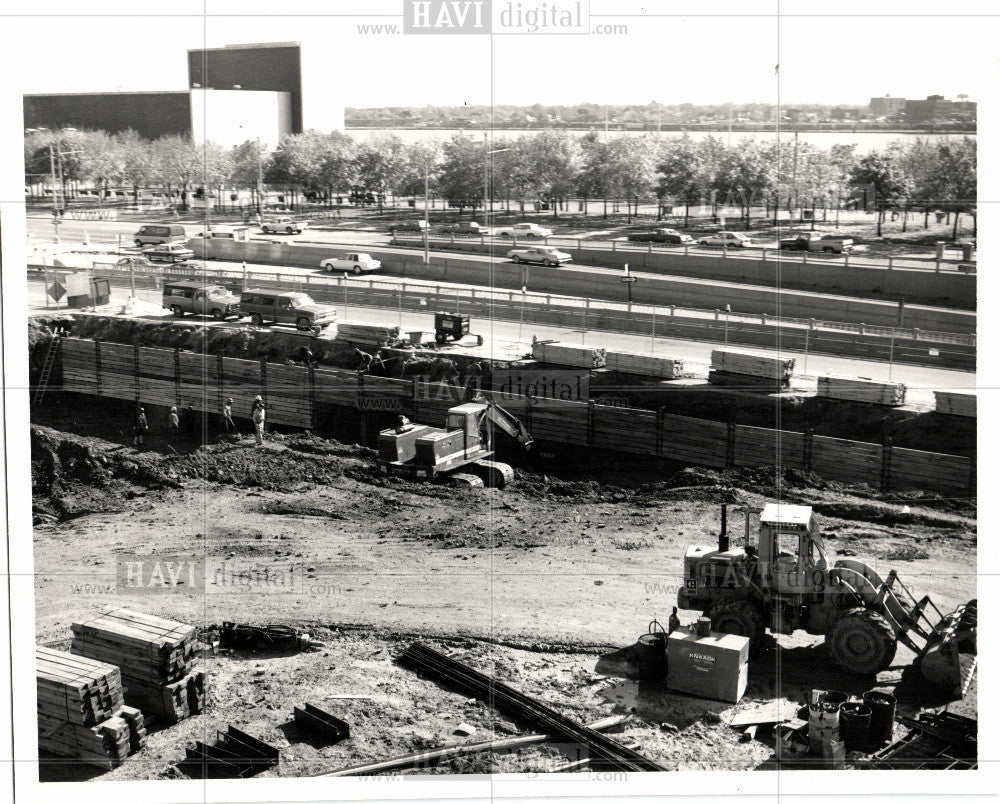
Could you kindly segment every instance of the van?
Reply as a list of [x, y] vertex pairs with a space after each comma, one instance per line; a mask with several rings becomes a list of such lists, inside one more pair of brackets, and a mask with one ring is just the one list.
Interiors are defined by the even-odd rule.
[[143, 226], [134, 234], [134, 241], [136, 246], [156, 245], [174, 241], [187, 239], [183, 225], [171, 224], [148, 224]]
[[177, 281], [175, 282], [165, 282], [163, 288], [163, 307], [168, 308], [177, 317], [182, 317], [186, 312], [201, 315], [210, 315], [217, 320], [223, 320], [231, 316], [240, 317], [239, 299], [224, 286], [192, 281]]
[[252, 323], [258, 327], [266, 322], [295, 325], [298, 330], [318, 330], [337, 321], [336, 307], [318, 304], [307, 294], [299, 292], [280, 292], [269, 290], [248, 289], [243, 291], [240, 298], [240, 313], [244, 316], [249, 315]]

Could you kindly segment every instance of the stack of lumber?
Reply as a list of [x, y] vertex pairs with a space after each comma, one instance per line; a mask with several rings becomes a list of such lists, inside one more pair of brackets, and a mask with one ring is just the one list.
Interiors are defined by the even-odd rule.
[[831, 376], [826, 376], [818, 378], [817, 396], [881, 405], [898, 406], [905, 402], [906, 386], [900, 383], [879, 382], [866, 378], [851, 378]]
[[935, 410], [940, 413], [958, 416], [977, 418], [977, 400], [976, 393], [936, 391], [935, 396], [936, 405]]
[[113, 665], [38, 646], [36, 653], [38, 747], [53, 754], [69, 757], [107, 769], [115, 767], [131, 754], [141, 750], [145, 743], [146, 735], [143, 715], [139, 710], [124, 705], [122, 681], [119, 669]]
[[155, 716], [172, 723], [203, 711], [207, 680], [204, 671], [194, 667], [196, 630], [194, 626], [120, 608], [106, 610], [99, 616], [71, 626], [74, 636], [71, 649], [74, 654], [118, 665], [125, 688], [125, 702], [140, 709], [148, 716]]
[[590, 369], [607, 367], [607, 355], [605, 349], [557, 342], [535, 341], [532, 345], [532, 357], [536, 360], [545, 363]]
[[338, 322], [337, 327], [336, 339], [353, 343], [383, 346], [396, 342], [400, 336], [400, 331], [398, 327], [391, 327], [380, 324], [374, 324]]
[[641, 376], [662, 379], [674, 379], [680, 376], [683, 370], [683, 360], [646, 354], [617, 351], [607, 351], [606, 356], [606, 368], [616, 371]]
[[789, 386], [794, 367], [794, 358], [781, 358], [770, 355], [762, 355], [719, 350], [713, 350], [711, 354], [711, 363], [709, 375], [709, 382], [718, 384], [761, 385], [761, 380], [768, 380], [783, 387]]

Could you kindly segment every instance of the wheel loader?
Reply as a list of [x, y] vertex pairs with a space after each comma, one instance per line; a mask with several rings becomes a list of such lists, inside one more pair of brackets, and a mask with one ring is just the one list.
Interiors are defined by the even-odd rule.
[[448, 409], [445, 429], [410, 423], [402, 416], [395, 427], [381, 431], [378, 438], [379, 464], [383, 472], [403, 474], [412, 477], [430, 479], [446, 476], [453, 481], [472, 486], [488, 486], [502, 488], [514, 479], [513, 468], [508, 464], [490, 460], [495, 454], [492, 448], [495, 428], [505, 432], [527, 449], [532, 445], [532, 438], [520, 421], [492, 401], [478, 399]]
[[943, 616], [927, 595], [918, 602], [892, 569], [884, 578], [864, 562], [850, 558], [828, 561], [811, 506], [767, 504], [761, 513], [757, 544], [752, 544], [749, 508], [746, 512], [746, 545], [731, 548], [727, 527], [727, 509], [724, 504], [718, 546], [690, 546], [685, 554], [683, 584], [678, 593], [678, 607], [702, 612], [711, 619], [712, 630], [746, 636], [758, 644], [766, 628], [773, 634], [790, 634], [798, 630], [824, 636], [834, 662], [849, 672], [871, 675], [890, 667], [900, 641], [915, 653], [925, 679], [964, 694], [975, 672], [977, 600], [972, 600]]

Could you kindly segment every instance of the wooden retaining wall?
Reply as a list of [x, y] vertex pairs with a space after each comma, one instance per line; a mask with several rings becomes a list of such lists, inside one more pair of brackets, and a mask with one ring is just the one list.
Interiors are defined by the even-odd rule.
[[[845, 483], [864, 483], [881, 490], [921, 489], [956, 495], [975, 495], [975, 464], [970, 458], [817, 435], [734, 424], [643, 409], [626, 409], [589, 403], [493, 395], [500, 405], [522, 420], [535, 439], [666, 459], [716, 468], [782, 465]], [[166, 406], [177, 405], [215, 414], [225, 398], [232, 397], [234, 415], [247, 419], [255, 395], [265, 397], [270, 423], [309, 429], [317, 426], [325, 404], [376, 413], [401, 412], [422, 423], [442, 426], [449, 408], [464, 401], [464, 388], [415, 379], [361, 377], [354, 371], [280, 364], [191, 353], [173, 349], [134, 346], [66, 337], [61, 344], [63, 390]]]

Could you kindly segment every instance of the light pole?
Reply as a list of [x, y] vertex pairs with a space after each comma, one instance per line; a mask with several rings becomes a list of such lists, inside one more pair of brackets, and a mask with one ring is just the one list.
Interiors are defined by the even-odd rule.
[[429, 174], [430, 162], [429, 158], [425, 160], [425, 186], [424, 209], [424, 223], [425, 223], [423, 235], [424, 239], [424, 263], [429, 265]]

